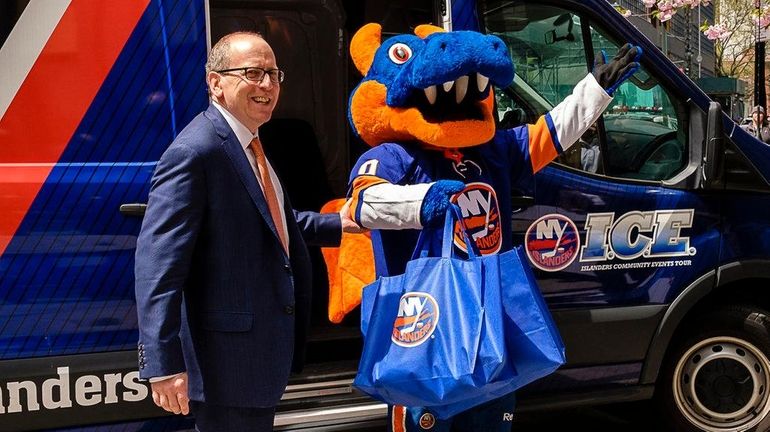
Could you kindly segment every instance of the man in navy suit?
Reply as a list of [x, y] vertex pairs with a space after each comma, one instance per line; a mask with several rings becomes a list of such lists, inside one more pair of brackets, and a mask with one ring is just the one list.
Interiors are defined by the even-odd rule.
[[137, 241], [136, 264], [136, 293], [139, 324], [139, 376], [150, 380], [154, 402], [169, 412], [186, 414], [192, 410], [199, 431], [272, 431], [275, 408], [286, 386], [290, 371], [301, 363], [310, 306], [311, 268], [305, 241], [320, 245], [338, 245], [342, 230], [355, 231], [349, 219], [341, 221], [340, 216], [293, 211], [273, 169], [265, 159], [258, 138], [258, 127], [269, 120], [277, 101], [283, 76], [270, 46], [259, 34], [240, 32], [225, 36], [212, 49], [205, 69], [212, 102], [207, 110], [192, 120], [161, 157], [153, 176], [146, 215]]

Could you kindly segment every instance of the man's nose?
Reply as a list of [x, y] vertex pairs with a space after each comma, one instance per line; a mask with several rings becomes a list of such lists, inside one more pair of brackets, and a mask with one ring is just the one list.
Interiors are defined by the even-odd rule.
[[265, 73], [262, 77], [257, 83], [257, 85], [261, 88], [269, 89], [273, 87], [275, 85], [270, 78], [268, 73]]

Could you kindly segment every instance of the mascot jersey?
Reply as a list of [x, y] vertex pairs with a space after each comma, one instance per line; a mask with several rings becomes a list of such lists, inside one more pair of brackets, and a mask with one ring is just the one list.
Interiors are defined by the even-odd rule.
[[[429, 187], [437, 180], [459, 180], [466, 184], [466, 188], [452, 198], [461, 207], [465, 228], [483, 255], [507, 250], [512, 247], [507, 215], [511, 215], [511, 196], [540, 169], [577, 140], [585, 129], [596, 120], [611, 99], [589, 74], [564, 101], [534, 124], [496, 132], [492, 140], [481, 145], [462, 148], [439, 148], [412, 141], [401, 143], [382, 143], [361, 155], [352, 172], [350, 186], [352, 191], [354, 219], [363, 226], [375, 229], [372, 233], [376, 272], [379, 277], [402, 273], [415, 245], [422, 224], [420, 210]], [[465, 246], [458, 232], [454, 244], [463, 251]], [[435, 230], [434, 245], [440, 245], [441, 230]]]

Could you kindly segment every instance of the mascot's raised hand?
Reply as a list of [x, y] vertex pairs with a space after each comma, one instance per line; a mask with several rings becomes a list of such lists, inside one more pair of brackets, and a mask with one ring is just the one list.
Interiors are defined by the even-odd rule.
[[618, 52], [611, 62], [608, 63], [606, 53], [602, 50], [597, 57], [592, 73], [600, 85], [606, 90], [609, 95], [613, 95], [617, 88], [640, 68], [639, 60], [642, 54], [641, 47], [626, 44], [618, 50]]

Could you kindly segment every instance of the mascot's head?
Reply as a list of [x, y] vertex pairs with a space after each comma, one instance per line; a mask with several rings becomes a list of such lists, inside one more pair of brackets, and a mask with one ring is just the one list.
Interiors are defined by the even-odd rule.
[[429, 25], [417, 26], [414, 35], [398, 35], [381, 42], [381, 27], [377, 24], [367, 24], [356, 33], [351, 42], [351, 56], [357, 68], [365, 77], [350, 97], [349, 120], [355, 132], [372, 147], [384, 142], [418, 141], [433, 147], [452, 148], [466, 147], [483, 144], [494, 136], [495, 124], [492, 112], [494, 97], [490, 84], [500, 87], [508, 86], [514, 78], [514, 68], [505, 45], [498, 37], [467, 31], [444, 32], [441, 28]]

